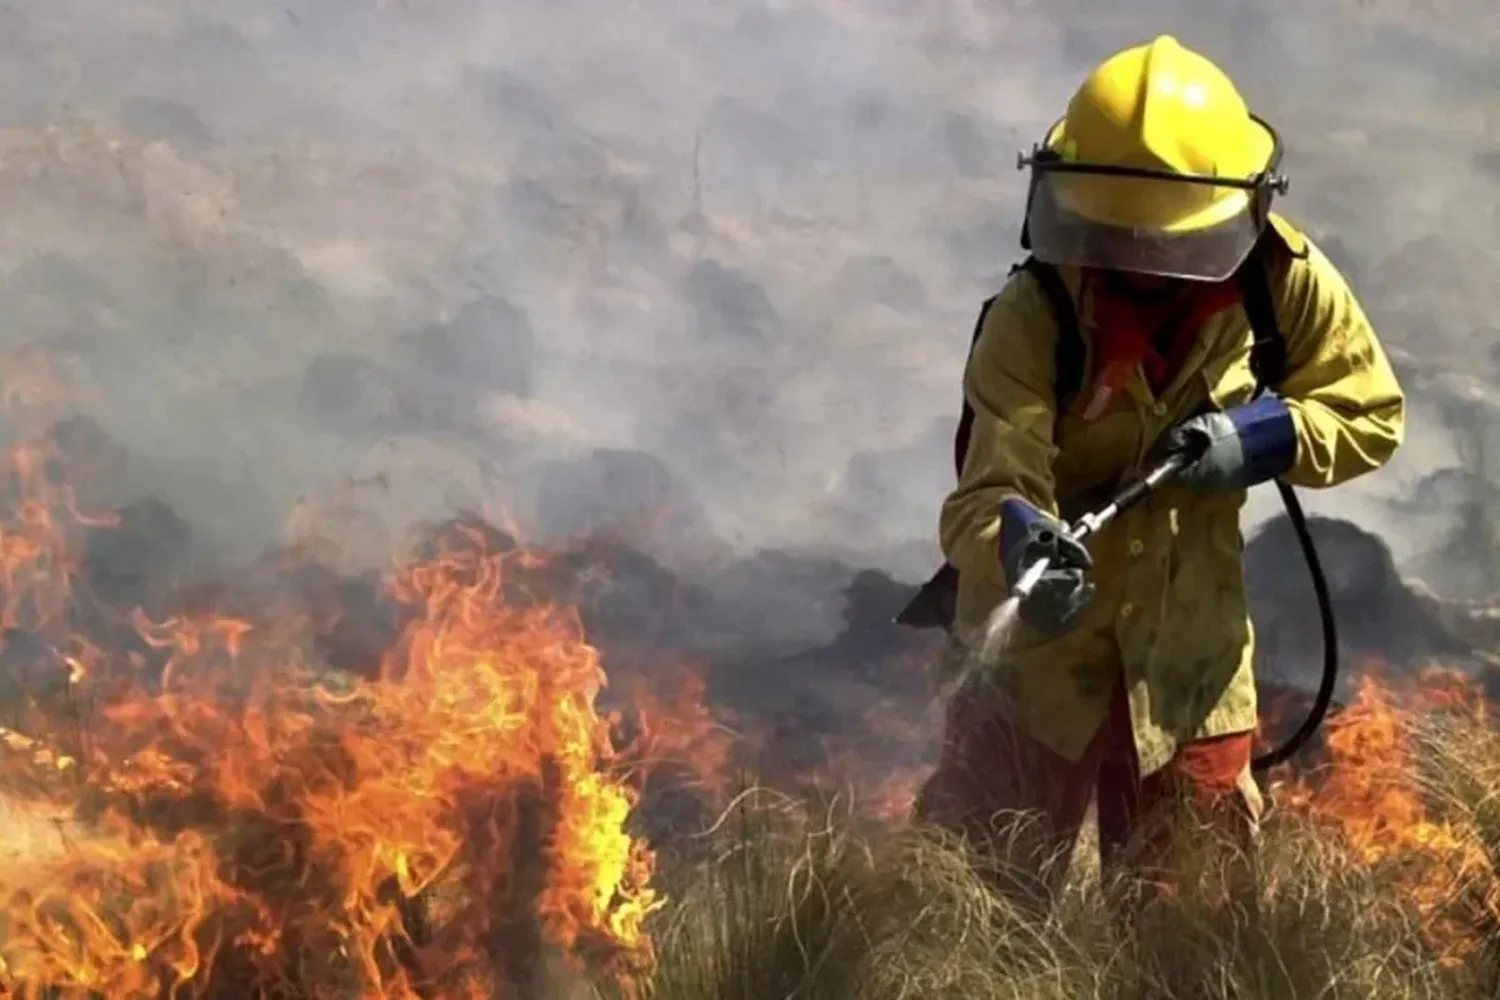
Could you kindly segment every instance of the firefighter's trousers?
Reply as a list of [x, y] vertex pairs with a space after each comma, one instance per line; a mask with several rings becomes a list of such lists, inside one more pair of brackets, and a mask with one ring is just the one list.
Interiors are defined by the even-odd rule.
[[1199, 831], [1248, 847], [1256, 834], [1263, 801], [1250, 772], [1254, 734], [1242, 733], [1184, 743], [1166, 767], [1144, 778], [1139, 771], [1124, 687], [1119, 683], [1108, 716], [1078, 762], [1071, 761], [1040, 744], [1011, 724], [1002, 710], [963, 690], [948, 707], [941, 761], [917, 797], [917, 818], [946, 828], [966, 838], [994, 863], [991, 874], [1006, 890], [1043, 895], [1056, 887], [1074, 850], [1091, 800], [1096, 802], [1100, 857], [1106, 872], [1128, 869], [1147, 876], [1166, 867], [1175, 836], [1206, 822], [1212, 829]]

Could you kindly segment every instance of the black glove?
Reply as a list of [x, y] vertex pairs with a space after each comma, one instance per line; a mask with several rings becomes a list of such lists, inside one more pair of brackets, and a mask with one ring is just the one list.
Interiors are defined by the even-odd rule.
[[1009, 586], [1014, 587], [1024, 573], [1040, 559], [1050, 560], [1037, 585], [1019, 608], [1021, 620], [1046, 635], [1058, 635], [1066, 631], [1087, 606], [1094, 593], [1094, 584], [1087, 578], [1093, 560], [1084, 545], [1068, 535], [1062, 524], [1017, 498], [1009, 498], [1000, 504], [1000, 560]]

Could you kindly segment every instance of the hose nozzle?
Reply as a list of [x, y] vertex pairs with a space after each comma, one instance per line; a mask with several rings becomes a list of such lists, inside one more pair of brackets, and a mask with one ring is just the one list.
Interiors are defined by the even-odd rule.
[[1011, 589], [1011, 597], [1024, 602], [1030, 596], [1042, 579], [1050, 565], [1052, 559], [1044, 557], [1035, 562], [1024, 571]]

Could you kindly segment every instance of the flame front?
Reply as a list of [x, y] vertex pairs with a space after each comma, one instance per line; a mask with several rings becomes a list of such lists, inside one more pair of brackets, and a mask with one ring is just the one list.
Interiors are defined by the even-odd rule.
[[615, 771], [609, 725], [594, 709], [605, 675], [572, 613], [507, 593], [508, 557], [489, 551], [480, 536], [454, 538], [431, 558], [397, 567], [388, 582], [407, 622], [373, 678], [334, 674], [308, 653], [307, 624], [290, 616], [234, 617], [204, 613], [151, 623], [139, 612], [129, 626], [138, 648], [120, 653], [73, 635], [67, 613], [69, 502], [33, 449], [20, 449], [10, 471], [31, 489], [0, 531], [8, 657], [27, 656], [53, 679], [51, 696], [28, 696], [0, 737], [0, 786], [9, 859], [0, 868], [0, 977], [13, 995], [395, 997], [505, 996], [518, 989], [541, 949], [589, 961], [627, 983], [652, 960], [642, 921], [658, 903], [649, 885], [653, 857], [626, 831], [635, 793]]
[[1487, 731], [1486, 705], [1474, 682], [1453, 671], [1430, 669], [1400, 685], [1383, 680], [1374, 669], [1359, 676], [1355, 701], [1328, 720], [1326, 738], [1330, 763], [1309, 779], [1278, 784], [1275, 795], [1283, 804], [1337, 830], [1355, 858], [1363, 865], [1384, 872], [1421, 917], [1426, 932], [1446, 963], [1460, 962], [1482, 944], [1472, 922], [1461, 918], [1458, 906], [1466, 898], [1476, 899], [1493, 916], [1499, 916], [1500, 884], [1483, 840], [1463, 817], [1436, 814], [1423, 790], [1417, 735], [1424, 720], [1442, 712], [1471, 715], [1476, 733]]

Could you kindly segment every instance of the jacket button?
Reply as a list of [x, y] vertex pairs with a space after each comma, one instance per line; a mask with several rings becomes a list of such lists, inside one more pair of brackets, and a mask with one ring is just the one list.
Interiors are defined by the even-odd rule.
[[1138, 539], [1132, 539], [1129, 544], [1129, 553], [1133, 556], [1139, 556], [1144, 553], [1145, 548], [1144, 543]]
[[1131, 602], [1126, 602], [1119, 608], [1119, 614], [1122, 619], [1127, 619], [1131, 618], [1134, 612], [1134, 606]]
[[1152, 412], [1157, 416], [1163, 416], [1166, 412], [1167, 408], [1165, 404], [1161, 402], [1156, 402], [1152, 408]]

